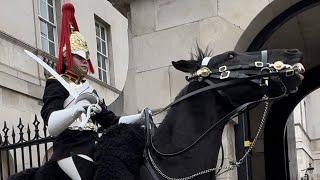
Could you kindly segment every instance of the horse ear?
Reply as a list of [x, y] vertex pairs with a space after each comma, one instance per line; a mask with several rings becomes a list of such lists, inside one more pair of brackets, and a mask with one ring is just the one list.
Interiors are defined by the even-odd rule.
[[172, 65], [178, 70], [183, 71], [181, 72], [192, 73], [196, 71], [200, 68], [198, 61], [192, 60], [187, 60], [189, 61], [184, 60], [180, 60], [178, 61], [172, 61]]

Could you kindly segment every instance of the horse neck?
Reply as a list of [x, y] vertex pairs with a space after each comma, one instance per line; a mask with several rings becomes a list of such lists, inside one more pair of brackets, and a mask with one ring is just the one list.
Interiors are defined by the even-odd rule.
[[215, 93], [211, 92], [204, 92], [183, 101], [177, 104], [171, 108], [168, 112], [161, 125], [157, 130], [154, 137], [154, 142], [160, 149], [164, 151], [171, 152], [176, 150], [180, 150], [185, 147], [189, 145], [193, 142], [202, 134], [213, 124], [226, 114], [225, 109], [225, 104], [221, 102], [221, 100]]

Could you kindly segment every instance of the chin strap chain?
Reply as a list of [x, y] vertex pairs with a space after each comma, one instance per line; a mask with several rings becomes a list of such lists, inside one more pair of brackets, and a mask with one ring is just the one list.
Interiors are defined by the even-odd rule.
[[152, 165], [157, 172], [164, 178], [168, 180], [189, 180], [194, 178], [198, 176], [213, 172], [219, 170], [225, 170], [215, 175], [217, 176], [221, 176], [220, 175], [232, 170], [240, 166], [252, 150], [254, 147], [260, 134], [265, 123], [269, 108], [269, 103], [268, 99], [269, 99], [266, 95], [262, 98], [265, 100], [265, 105], [264, 110], [259, 127], [256, 135], [253, 141], [248, 149], [241, 159], [235, 162], [233, 161], [229, 162], [230, 166], [206, 169], [192, 175], [180, 178], [176, 178], [170, 177], [161, 171], [159, 167], [156, 164], [153, 158], [152, 157], [149, 149], [147, 150], [148, 154], [148, 157]]

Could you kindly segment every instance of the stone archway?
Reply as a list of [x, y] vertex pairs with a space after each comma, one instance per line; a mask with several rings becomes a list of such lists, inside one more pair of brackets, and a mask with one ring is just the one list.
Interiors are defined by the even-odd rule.
[[297, 103], [305, 96], [320, 86], [319, 76], [320, 74], [320, 64], [316, 59], [320, 40], [320, 36], [315, 33], [320, 31], [320, 25], [313, 21], [320, 9], [320, 0], [300, 1], [294, 1], [297, 3], [282, 3], [286, 1], [275, 0], [267, 6], [264, 10], [260, 12], [250, 24], [241, 37], [238, 42], [235, 49], [239, 51], [254, 51], [262, 49], [281, 48], [293, 48], [297, 47], [306, 53], [304, 63], [306, 67], [305, 79], [298, 92], [274, 104], [265, 127], [263, 143], [262, 144], [265, 164], [260, 164], [264, 169], [265, 177], [253, 177], [259, 179], [263, 178], [268, 179], [290, 179], [290, 173], [286, 168], [288, 165], [287, 154], [282, 150], [287, 148], [282, 139], [287, 120]]

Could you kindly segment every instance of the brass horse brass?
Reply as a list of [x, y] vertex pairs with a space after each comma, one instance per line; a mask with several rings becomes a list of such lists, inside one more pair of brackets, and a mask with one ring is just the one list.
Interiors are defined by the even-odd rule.
[[278, 61], [274, 62], [274, 68], [279, 71], [280, 70], [284, 68], [284, 63], [281, 61]]
[[199, 76], [203, 77], [207, 77], [213, 72], [207, 67], [202, 67], [201, 69], [197, 70], [196, 75]]

